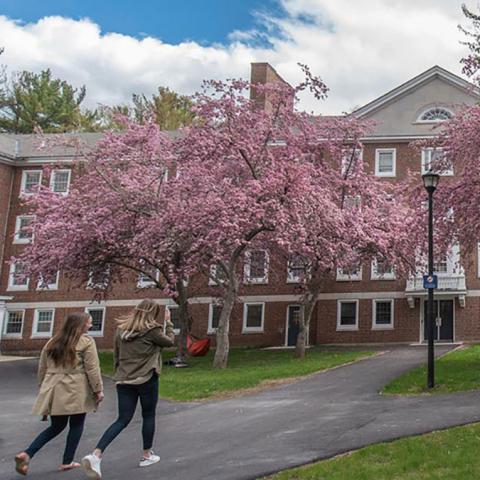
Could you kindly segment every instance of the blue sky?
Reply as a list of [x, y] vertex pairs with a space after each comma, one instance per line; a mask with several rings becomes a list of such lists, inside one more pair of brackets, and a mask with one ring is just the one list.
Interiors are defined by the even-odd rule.
[[[461, 11], [461, 0], [125, 0], [0, 0], [0, 47], [5, 47], [0, 59], [0, 66], [5, 65], [8, 73], [25, 70], [38, 72], [49, 67], [55, 76], [87, 90], [85, 105], [91, 107], [129, 102], [133, 93], [153, 94], [161, 85], [183, 94], [191, 94], [199, 90], [204, 79], [249, 78], [251, 62], [269, 62], [285, 80], [294, 85], [304, 80], [297, 63], [307, 64], [315, 75], [319, 75], [330, 89], [327, 100], [319, 102], [307, 94], [301, 97], [300, 108], [318, 113], [337, 114], [361, 106], [437, 64], [457, 74], [461, 73], [460, 60], [465, 54], [465, 47], [461, 45], [462, 36], [457, 26], [465, 21]], [[475, 10], [477, 0], [465, 0]]]
[[185, 40], [193, 40], [203, 44], [220, 43], [228, 43], [228, 34], [237, 30], [264, 29], [263, 25], [257, 21], [257, 11], [278, 16], [282, 15], [282, 9], [277, 0], [117, 0], [0, 0], [0, 14], [26, 22], [35, 22], [46, 16], [59, 15], [76, 19], [87, 17], [100, 25], [103, 33], [116, 32], [140, 38], [145, 35], [154, 36], [167, 43], [179, 43]]

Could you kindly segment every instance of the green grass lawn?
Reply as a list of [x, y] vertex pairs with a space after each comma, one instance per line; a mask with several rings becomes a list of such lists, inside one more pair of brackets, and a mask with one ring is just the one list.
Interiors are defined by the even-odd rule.
[[[212, 369], [213, 351], [205, 357], [192, 358], [188, 360], [190, 367], [181, 369], [167, 366], [163, 367], [160, 384], [160, 395], [165, 398], [184, 401], [204, 399], [258, 386], [264, 382], [278, 380], [306, 375], [353, 361], [370, 355], [374, 352], [343, 349], [312, 348], [308, 350], [306, 358], [302, 360], [295, 358], [292, 350], [262, 350], [246, 348], [235, 348], [230, 351], [228, 368], [224, 370]], [[103, 373], [110, 375], [113, 369], [112, 360], [112, 354], [108, 352], [100, 352], [100, 359]], [[167, 359], [173, 356], [173, 352], [164, 352], [163, 359]]]
[[468, 426], [455, 428], [422, 436], [403, 439], [390, 443], [385, 443], [367, 447], [347, 455], [316, 463], [308, 466], [286, 471], [268, 478], [272, 480], [425, 480], [467, 480], [480, 478], [480, 457], [477, 452], [480, 445], [480, 423]]
[[426, 387], [427, 377], [427, 369], [426, 365], [412, 370], [394, 380], [384, 388], [383, 393], [411, 395], [426, 393], [446, 393], [464, 391], [475, 390], [480, 388], [480, 345], [476, 344], [464, 348], [458, 349], [440, 358], [435, 360], [435, 380], [436, 386], [431, 391]]

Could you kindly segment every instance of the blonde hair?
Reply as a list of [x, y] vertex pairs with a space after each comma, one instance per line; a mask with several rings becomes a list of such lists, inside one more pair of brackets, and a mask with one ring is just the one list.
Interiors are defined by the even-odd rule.
[[121, 317], [117, 320], [119, 329], [130, 332], [139, 332], [151, 329], [160, 325], [156, 322], [160, 315], [161, 310], [158, 303], [151, 299], [144, 299], [127, 314]]

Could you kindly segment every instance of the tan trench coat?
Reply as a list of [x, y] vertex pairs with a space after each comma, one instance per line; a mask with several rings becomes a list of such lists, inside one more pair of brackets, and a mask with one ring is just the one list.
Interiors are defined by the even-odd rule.
[[103, 390], [103, 386], [95, 341], [87, 335], [83, 335], [78, 342], [76, 349], [78, 363], [75, 368], [57, 367], [51, 359], [47, 357], [46, 350], [47, 344], [42, 351], [38, 371], [38, 380], [40, 388], [32, 413], [36, 415], [70, 415], [82, 413], [88, 413], [96, 410], [96, 403], [94, 394]]

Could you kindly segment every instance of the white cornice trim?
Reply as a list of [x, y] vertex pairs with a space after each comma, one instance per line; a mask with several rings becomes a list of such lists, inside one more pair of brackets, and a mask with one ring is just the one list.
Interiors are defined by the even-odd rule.
[[385, 141], [383, 142], [394, 141], [409, 142], [418, 140], [434, 138], [438, 135], [432, 134], [420, 134], [416, 135], [412, 134], [406, 135], [376, 135], [368, 136], [361, 138], [361, 142], [365, 143], [372, 142]]
[[352, 115], [362, 117], [380, 108], [386, 104], [403, 95], [407, 92], [416, 88], [422, 84], [436, 77], [440, 78], [456, 86], [478, 98], [480, 97], [480, 90], [472, 84], [460, 77], [438, 66], [434, 66], [426, 71], [404, 83], [383, 95], [361, 107], [353, 112]]

